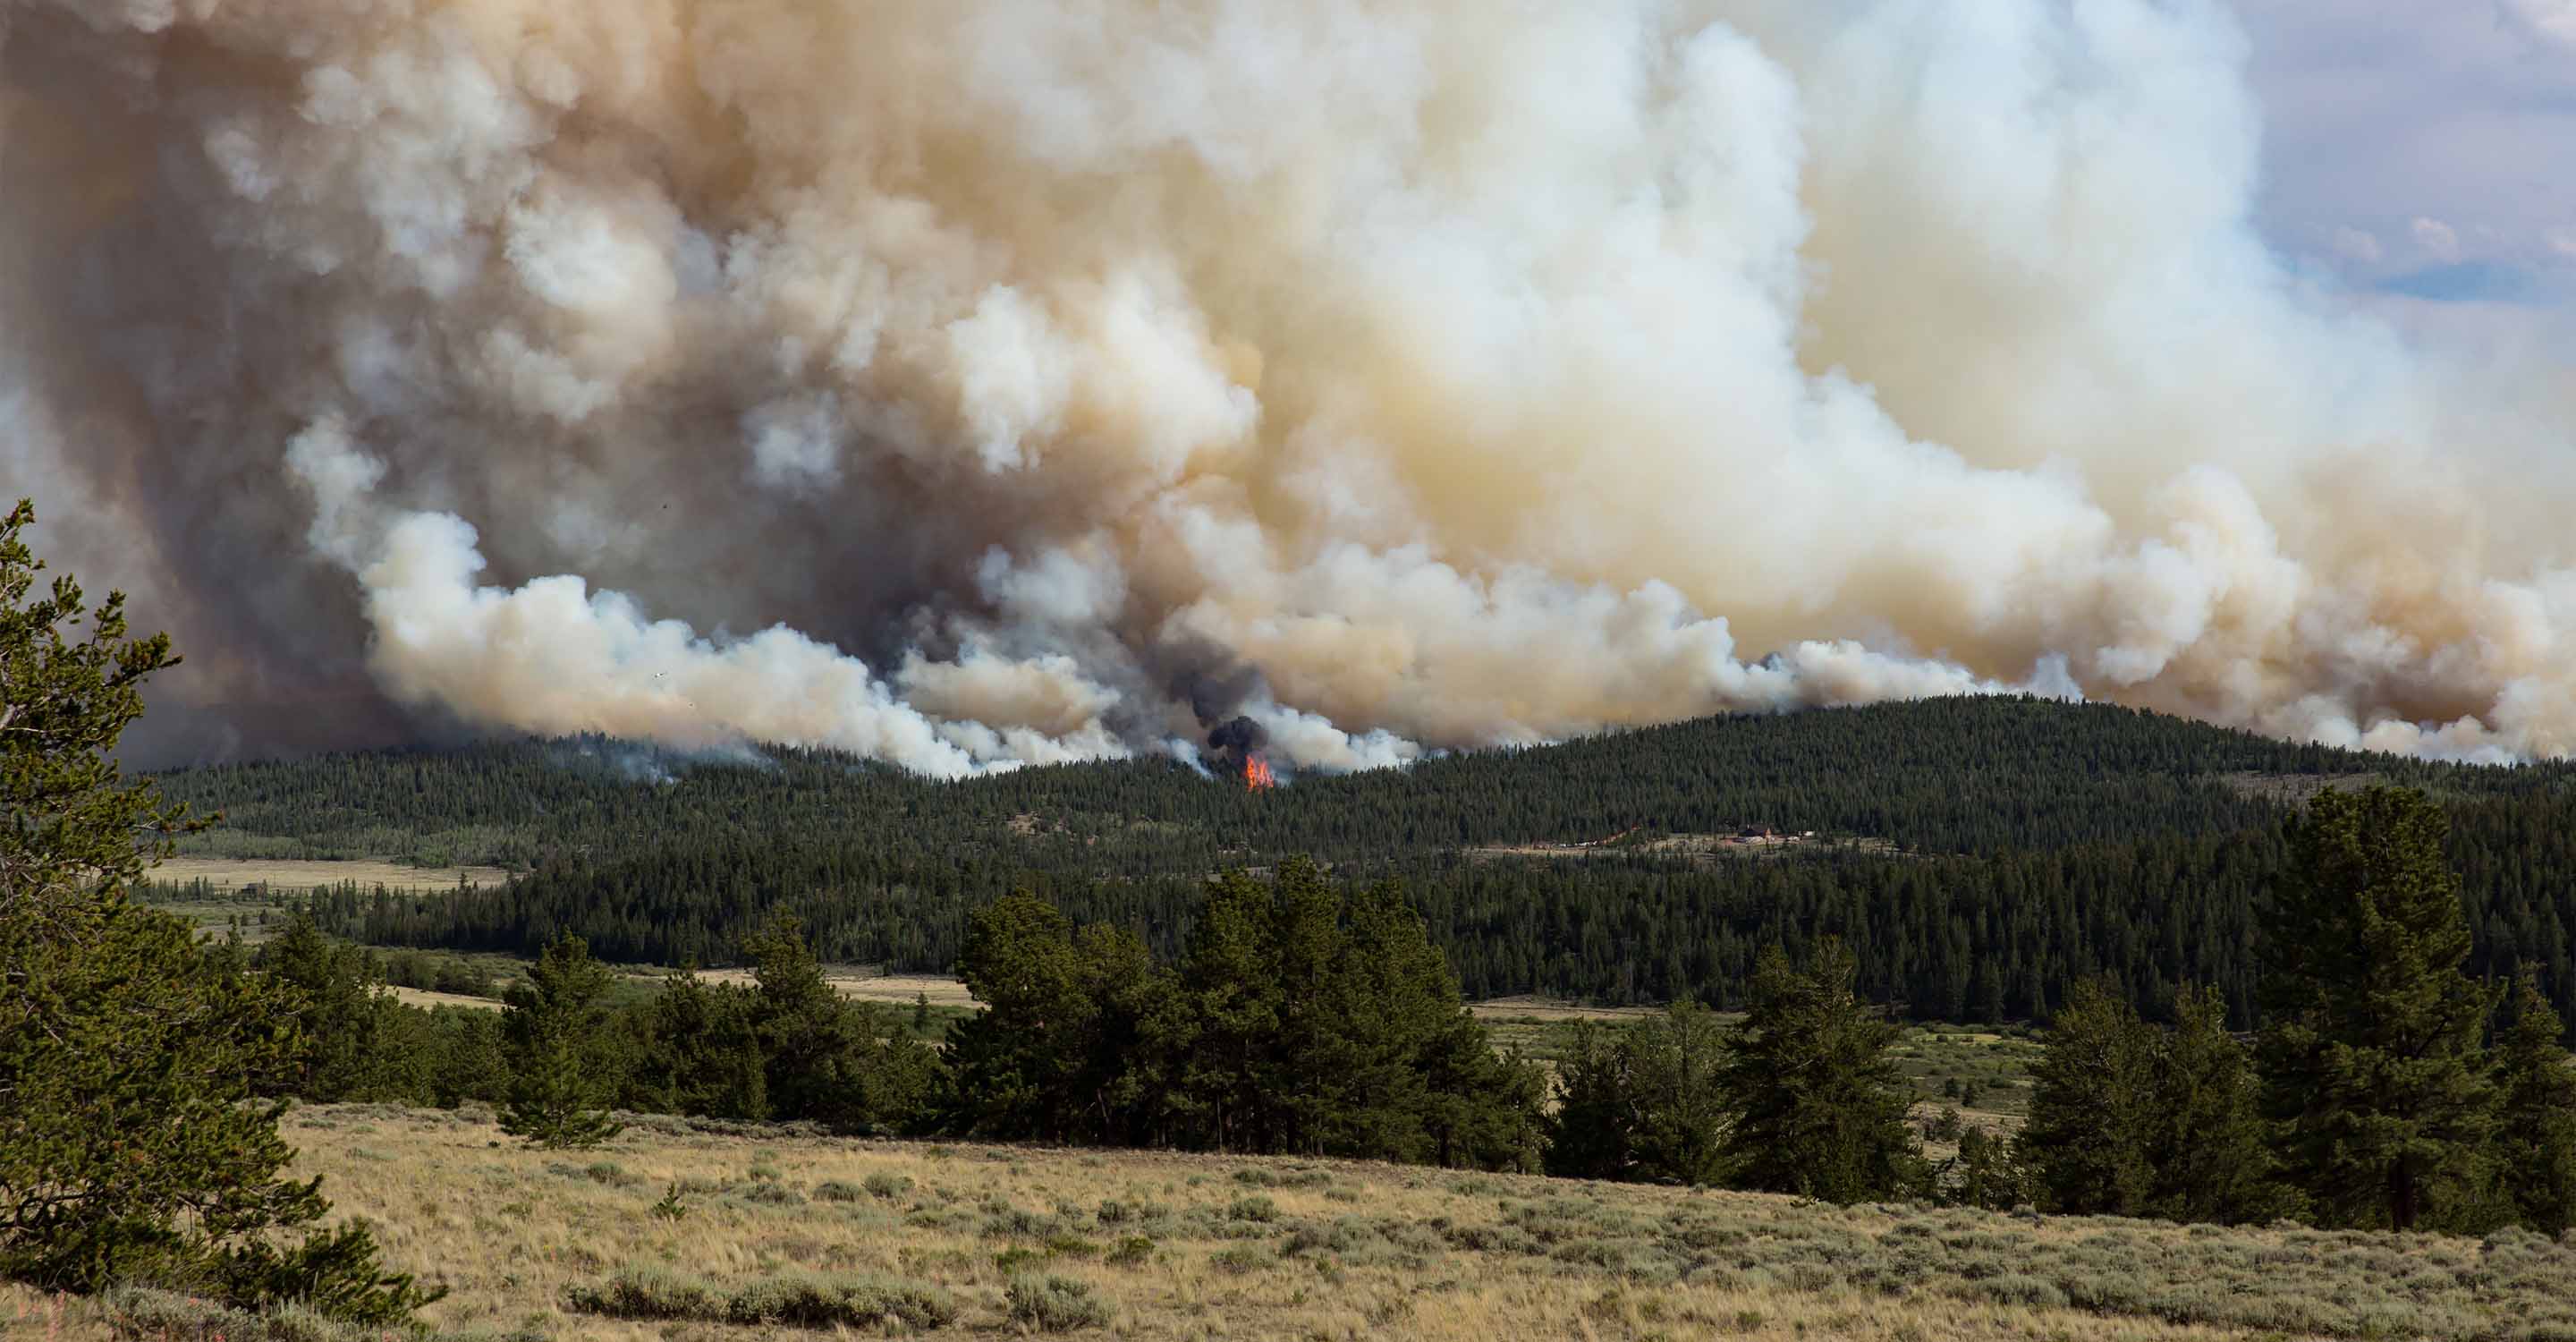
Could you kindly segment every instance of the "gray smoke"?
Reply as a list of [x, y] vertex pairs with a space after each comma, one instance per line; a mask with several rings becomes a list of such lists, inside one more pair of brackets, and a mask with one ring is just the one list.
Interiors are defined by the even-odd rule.
[[2235, 25], [2215, 0], [1643, 0], [1517, 8], [1467, 0], [1105, 0], [829, 6], [771, 0], [0, 0], [0, 492], [41, 495], [47, 549], [180, 639], [183, 749], [244, 753], [489, 730], [602, 733], [700, 749], [752, 739], [843, 747], [940, 775], [1153, 750], [1191, 757], [1207, 720], [1241, 713], [1296, 767], [1342, 769], [1705, 713], [2017, 688], [2088, 694], [2306, 739], [2451, 755], [2563, 755], [2576, 748], [2572, 410], [2553, 380], [2463, 375], [2286, 273], [2248, 224], [2259, 141]]

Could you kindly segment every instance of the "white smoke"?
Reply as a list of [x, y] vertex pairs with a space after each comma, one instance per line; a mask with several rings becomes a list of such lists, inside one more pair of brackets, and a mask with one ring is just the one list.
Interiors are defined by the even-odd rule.
[[2293, 278], [2250, 227], [2260, 137], [2235, 24], [2216, 0], [1644, 0], [1518, 8], [1461, 0], [1102, 0], [825, 7], [775, 0], [0, 0], [0, 168], [36, 189], [0, 198], [0, 302], [54, 315], [45, 341], [0, 334], [0, 404], [22, 404], [0, 462], [36, 481], [76, 480], [75, 518], [164, 537], [127, 582], [172, 602], [253, 560], [277, 573], [179, 630], [256, 686], [282, 629], [345, 629], [352, 598], [370, 675], [397, 702], [504, 729], [835, 745], [943, 776], [1144, 751], [1189, 757], [1195, 683], [1232, 677], [1286, 765], [1340, 770], [1705, 713], [2013, 689], [2112, 699], [2297, 738], [2475, 759], [2576, 751], [2568, 405], [2499, 396]]

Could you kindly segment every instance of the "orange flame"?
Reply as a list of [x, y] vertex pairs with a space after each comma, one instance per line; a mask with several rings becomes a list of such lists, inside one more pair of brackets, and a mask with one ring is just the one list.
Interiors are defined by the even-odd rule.
[[1266, 759], [1259, 755], [1246, 755], [1243, 772], [1243, 776], [1247, 790], [1256, 791], [1277, 787], [1276, 778]]

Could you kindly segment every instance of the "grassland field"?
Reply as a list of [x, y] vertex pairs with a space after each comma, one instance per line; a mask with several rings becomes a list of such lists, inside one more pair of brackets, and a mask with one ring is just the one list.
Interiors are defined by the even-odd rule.
[[[1350, 1162], [835, 1139], [814, 1132], [645, 1117], [595, 1152], [543, 1152], [503, 1137], [486, 1110], [301, 1107], [286, 1119], [300, 1173], [320, 1175], [339, 1212], [373, 1222], [394, 1265], [451, 1288], [425, 1315], [434, 1335], [458, 1339], [701, 1342], [911, 1333], [953, 1339], [1060, 1334], [1123, 1339], [1492, 1342], [1531, 1338], [1666, 1342], [1700, 1338], [2070, 1342], [2395, 1337], [2532, 1342], [2576, 1340], [2576, 1247], [2517, 1232], [2479, 1240], [2007, 1215], [1902, 1204], [1840, 1208], [1781, 1197], [1478, 1174]], [[0, 1326], [11, 1338], [371, 1342], [402, 1335], [332, 1329], [311, 1318], [260, 1321], [145, 1289], [80, 1302], [0, 1289]]]

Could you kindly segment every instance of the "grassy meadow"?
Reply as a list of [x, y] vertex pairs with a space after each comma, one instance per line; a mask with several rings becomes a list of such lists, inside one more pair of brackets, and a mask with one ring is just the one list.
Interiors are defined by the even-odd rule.
[[[1936, 1339], [2443, 1338], [2536, 1342], [2576, 1339], [2576, 1248], [2517, 1232], [2480, 1240], [2017, 1216], [1915, 1206], [1833, 1207], [1780, 1197], [1447, 1172], [1360, 1163], [831, 1139], [806, 1131], [648, 1118], [591, 1153], [541, 1152], [504, 1138], [485, 1113], [350, 1106], [300, 1108], [286, 1123], [303, 1172], [321, 1174], [340, 1211], [375, 1221], [392, 1264], [453, 1288], [426, 1316], [434, 1336], [702, 1342], [813, 1335], [987, 1337], [1063, 1334], [1146, 1339], [1620, 1339]], [[16, 1288], [0, 1296], [0, 1322], [14, 1339], [382, 1339], [297, 1318], [255, 1322], [147, 1290], [67, 1303]]]

